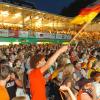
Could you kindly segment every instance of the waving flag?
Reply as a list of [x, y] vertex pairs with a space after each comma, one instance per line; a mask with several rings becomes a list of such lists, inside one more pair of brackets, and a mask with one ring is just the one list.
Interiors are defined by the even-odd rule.
[[74, 18], [71, 22], [71, 24], [83, 24], [89, 22], [91, 22], [98, 14], [99, 12], [100, 14], [100, 4], [98, 4], [92, 7], [88, 7], [81, 10], [79, 15]]

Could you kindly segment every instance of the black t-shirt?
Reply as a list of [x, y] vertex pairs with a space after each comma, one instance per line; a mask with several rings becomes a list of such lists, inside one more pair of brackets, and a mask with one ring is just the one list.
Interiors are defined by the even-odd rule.
[[16, 96], [17, 85], [16, 84], [14, 80], [11, 80], [7, 82], [6, 87], [7, 90], [10, 97], [10, 99], [11, 99]]

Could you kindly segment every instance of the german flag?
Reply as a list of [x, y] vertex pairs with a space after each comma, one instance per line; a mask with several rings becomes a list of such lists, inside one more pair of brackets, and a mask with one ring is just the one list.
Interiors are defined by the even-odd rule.
[[100, 4], [97, 4], [97, 5], [90, 7], [85, 8], [80, 11], [79, 15], [74, 18], [71, 22], [71, 24], [80, 24], [80, 25], [85, 23], [90, 22], [98, 15], [99, 12], [100, 14]]

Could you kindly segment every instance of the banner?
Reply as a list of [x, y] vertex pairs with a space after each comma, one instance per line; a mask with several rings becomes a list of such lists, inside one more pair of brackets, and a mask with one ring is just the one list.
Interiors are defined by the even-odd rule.
[[28, 33], [28, 37], [31, 38], [35, 38], [34, 32], [31, 30], [29, 30]]
[[56, 39], [62, 39], [62, 34], [56, 34]]
[[55, 34], [49, 33], [47, 33], [35, 32], [35, 34], [34, 34], [36, 38], [47, 39], [55, 39]]
[[56, 34], [56, 39], [61, 39], [68, 40], [68, 41], [72, 39], [72, 36], [68, 34]]
[[45, 39], [64, 39], [65, 41], [65, 39], [69, 41], [70, 40], [72, 39], [72, 36], [68, 34], [62, 34], [50, 33], [45, 33], [38, 32], [34, 33], [34, 34], [36, 38]]
[[8, 37], [8, 30], [2, 29], [0, 29], [0, 37]]
[[18, 30], [14, 30], [10, 29], [8, 30], [9, 32], [8, 37], [18, 37], [19, 30], [18, 32]]
[[72, 36], [68, 34], [62, 34], [62, 39], [71, 40], [72, 38]]
[[19, 37], [26, 38], [28, 38], [29, 33], [27, 32], [29, 31], [25, 31], [21, 30], [19, 32]]

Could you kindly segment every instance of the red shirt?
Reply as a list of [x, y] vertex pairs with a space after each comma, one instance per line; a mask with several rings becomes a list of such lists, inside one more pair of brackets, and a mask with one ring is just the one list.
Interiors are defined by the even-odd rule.
[[77, 96], [77, 100], [81, 100], [81, 95], [83, 92], [84, 91], [80, 90]]
[[46, 100], [46, 92], [45, 85], [46, 81], [45, 80], [42, 73], [41, 73], [40, 69], [34, 69], [30, 72], [29, 77], [30, 85], [30, 89], [32, 97], [32, 99], [30, 100]]

